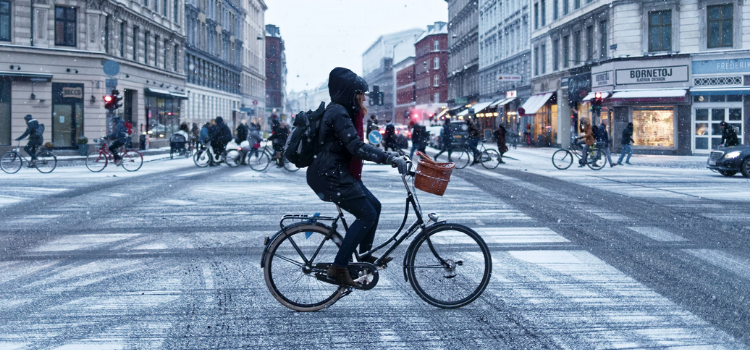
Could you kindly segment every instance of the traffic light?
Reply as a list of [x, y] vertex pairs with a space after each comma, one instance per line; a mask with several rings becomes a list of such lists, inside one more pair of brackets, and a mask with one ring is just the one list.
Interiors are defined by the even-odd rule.
[[381, 107], [384, 103], [384, 93], [381, 91], [379, 91], [378, 94], [378, 105], [381, 105]]
[[109, 110], [110, 112], [118, 109], [123, 106], [122, 105], [122, 98], [118, 90], [114, 89], [111, 93], [110, 95], [106, 95], [103, 97], [105, 104], [105, 109]]
[[114, 101], [113, 100], [115, 109], [118, 109], [122, 107], [123, 105], [122, 100], [124, 99], [123, 98], [118, 90], [114, 89], [113, 91], [112, 89], [112, 94]]
[[592, 110], [595, 111], [601, 111], [602, 99], [602, 94], [601, 92], [597, 92], [594, 94], [594, 98], [592, 100]]
[[110, 110], [112, 110], [113, 102], [112, 102], [114, 99], [112, 95], [105, 95], [103, 98], [103, 99], [105, 103], [105, 109]]
[[371, 106], [375, 105], [376, 92], [368, 92], [367, 95], [368, 95], [369, 105]]

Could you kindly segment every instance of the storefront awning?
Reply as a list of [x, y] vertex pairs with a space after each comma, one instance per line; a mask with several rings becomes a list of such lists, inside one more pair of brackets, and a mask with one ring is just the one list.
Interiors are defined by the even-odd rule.
[[478, 113], [488, 107], [489, 107], [492, 102], [480, 102], [470, 107], [470, 108], [474, 110], [474, 113]]
[[718, 88], [698, 87], [694, 87], [690, 89], [692, 94], [699, 95], [750, 95], [750, 87], [732, 87]]
[[188, 95], [184, 93], [176, 92], [170, 92], [171, 95], [176, 98], [183, 99], [188, 99]]
[[525, 111], [524, 115], [529, 115], [536, 114], [539, 109], [551, 98], [554, 92], [548, 92], [544, 93], [541, 93], [533, 95], [521, 106]]
[[503, 106], [511, 102], [517, 98], [514, 97], [512, 98], [501, 99], [494, 102], [489, 106], [491, 107], [498, 107]]
[[440, 113], [439, 112], [435, 118], [436, 120], [440, 118], [451, 110], [448, 110], [450, 109], [444, 108]]
[[145, 93], [148, 95], [155, 95], [163, 97], [172, 97], [171, 93], [169, 91], [160, 89], [150, 88], [145, 88]]
[[615, 91], [611, 98], [612, 101], [621, 100], [619, 101], [638, 102], [684, 102], [686, 96], [687, 90], [681, 89], [675, 89], [673, 90], [665, 89], [663, 90], [641, 90], [619, 91]]
[[[591, 92], [587, 94], [582, 101], [589, 101], [594, 98], [596, 92]], [[610, 96], [610, 93], [608, 92], [601, 92], [602, 96], [601, 98], [604, 99]]]
[[49, 74], [35, 73], [20, 72], [0, 71], [0, 80], [26, 81], [33, 82], [51, 82], [53, 75]]
[[458, 113], [457, 116], [467, 116], [469, 111], [467, 108], [466, 110], [464, 110]]

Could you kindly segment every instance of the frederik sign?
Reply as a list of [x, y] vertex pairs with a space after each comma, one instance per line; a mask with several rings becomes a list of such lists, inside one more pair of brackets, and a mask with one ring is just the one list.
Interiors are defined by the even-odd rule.
[[688, 68], [687, 64], [682, 66], [644, 68], [622, 69], [616, 70], [616, 84], [620, 85], [625, 84], [663, 83], [676, 82], [688, 82]]

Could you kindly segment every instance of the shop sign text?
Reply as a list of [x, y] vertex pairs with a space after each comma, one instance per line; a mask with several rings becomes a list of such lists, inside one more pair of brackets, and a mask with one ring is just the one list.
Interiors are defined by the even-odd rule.
[[510, 91], [506, 91], [506, 98], [516, 98], [517, 96], [517, 92], [516, 90], [512, 90]]
[[78, 87], [63, 87], [62, 90], [62, 98], [79, 98], [79, 99], [83, 98], [83, 95], [82, 88]]
[[611, 71], [603, 71], [605, 72], [596, 73], [592, 73], [593, 76], [592, 87], [597, 87], [604, 86], [613, 85], [613, 72]]
[[694, 61], [692, 65], [692, 70], [693, 74], [705, 74], [728, 73], [745, 73], [750, 72], [750, 58], [744, 58], [740, 59], [728, 59], [716, 60]]
[[660, 83], [683, 82], [688, 82], [688, 68], [687, 64], [682, 66], [662, 67], [626, 69], [618, 69], [616, 72], [616, 84], [620, 85], [627, 84], [641, 84]]

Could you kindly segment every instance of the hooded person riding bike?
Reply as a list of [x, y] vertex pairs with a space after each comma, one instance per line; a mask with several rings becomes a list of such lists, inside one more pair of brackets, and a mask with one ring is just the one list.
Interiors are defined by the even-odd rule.
[[[321, 142], [317, 149], [315, 159], [307, 171], [307, 182], [311, 189], [324, 201], [336, 203], [342, 208], [357, 218], [348, 229], [334, 262], [328, 270], [329, 275], [348, 285], [357, 287], [359, 285], [350, 277], [347, 267], [354, 251], [359, 244], [360, 254], [369, 251], [372, 247], [381, 209], [381, 204], [361, 181], [363, 160], [397, 166], [402, 174], [406, 172], [407, 165], [405, 160], [389, 154], [364, 142], [363, 117], [367, 113], [364, 103], [368, 86], [365, 80], [348, 69], [339, 67], [332, 70], [329, 75], [329, 93], [332, 100], [324, 114], [319, 135]], [[373, 256], [362, 256], [362, 260], [373, 263], [377, 258]]]

